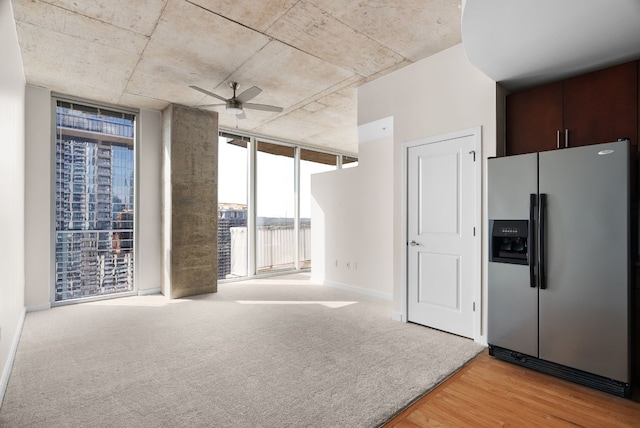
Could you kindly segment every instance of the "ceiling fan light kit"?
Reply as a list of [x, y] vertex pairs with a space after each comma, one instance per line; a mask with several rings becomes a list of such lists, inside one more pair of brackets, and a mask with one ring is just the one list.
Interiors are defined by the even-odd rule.
[[219, 100], [224, 102], [224, 104], [215, 104], [201, 105], [198, 107], [216, 107], [225, 106], [225, 111], [230, 114], [236, 115], [238, 118], [243, 119], [247, 117], [244, 114], [244, 108], [275, 112], [282, 112], [283, 108], [275, 106], [263, 104], [247, 103], [247, 101], [251, 100], [263, 91], [259, 88], [254, 86], [244, 91], [240, 94], [236, 96], [236, 91], [239, 87], [238, 82], [230, 82], [229, 85], [233, 90], [233, 96], [227, 99], [214, 93], [193, 85], [189, 86], [192, 88], [206, 95], [211, 96]]
[[241, 114], [243, 111], [241, 103], [235, 102], [231, 100], [226, 103], [226, 112], [230, 114], [237, 115]]

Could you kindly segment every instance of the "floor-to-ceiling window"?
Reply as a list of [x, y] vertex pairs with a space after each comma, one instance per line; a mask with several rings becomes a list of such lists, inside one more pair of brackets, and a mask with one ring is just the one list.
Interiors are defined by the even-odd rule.
[[230, 279], [248, 276], [249, 247], [248, 234], [248, 146], [250, 138], [224, 132], [220, 134], [218, 145], [218, 279]]
[[277, 271], [309, 268], [311, 264], [311, 175], [344, 167], [357, 166], [358, 158], [349, 155], [304, 147], [294, 143], [276, 141], [240, 133], [236, 130], [220, 131], [218, 158], [218, 264], [219, 270], [218, 279], [234, 279]]
[[134, 219], [135, 159], [134, 155], [135, 137], [135, 114], [58, 100], [56, 104], [55, 199], [55, 301], [60, 301], [134, 291]]
[[256, 174], [256, 271], [261, 272], [274, 270], [289, 269], [295, 267], [295, 230], [294, 226], [295, 214], [294, 175], [294, 160], [295, 148], [293, 147], [258, 141], [257, 145]]

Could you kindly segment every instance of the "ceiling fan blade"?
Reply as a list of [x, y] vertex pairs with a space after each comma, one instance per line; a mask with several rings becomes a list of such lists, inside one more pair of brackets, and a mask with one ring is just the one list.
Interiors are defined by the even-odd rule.
[[258, 110], [274, 112], [282, 112], [284, 108], [271, 105], [260, 104], [248, 103], [244, 103], [242, 107]]
[[249, 88], [241, 93], [242, 94], [237, 95], [236, 98], [239, 102], [244, 103], [255, 97], [261, 93], [262, 91], [261, 89], [255, 86], [254, 86], [250, 88]]
[[190, 85], [190, 88], [194, 89], [200, 92], [226, 102], [228, 100], [216, 94], [196, 86], [192, 85]]
[[217, 104], [214, 104], [198, 105], [194, 107], [202, 108], [217, 107], [223, 106], [226, 106], [226, 103], [221, 103]]

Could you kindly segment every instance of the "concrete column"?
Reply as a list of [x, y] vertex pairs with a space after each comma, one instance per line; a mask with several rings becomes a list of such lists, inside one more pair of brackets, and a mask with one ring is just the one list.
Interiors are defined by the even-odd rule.
[[171, 105], [163, 111], [163, 260], [163, 272], [162, 293], [172, 299], [207, 293], [217, 292], [217, 171], [218, 113], [190, 108], [178, 105]]

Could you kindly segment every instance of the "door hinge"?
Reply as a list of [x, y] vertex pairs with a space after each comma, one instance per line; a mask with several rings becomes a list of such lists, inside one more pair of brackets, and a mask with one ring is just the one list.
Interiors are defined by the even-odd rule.
[[474, 163], [476, 160], [476, 151], [474, 150], [468, 151], [470, 152], [468, 153], [473, 155], [473, 159]]
[[476, 304], [477, 303], [473, 302], [473, 312], [475, 312], [476, 308]]
[[476, 227], [473, 227], [473, 235], [475, 238], [476, 234]]

